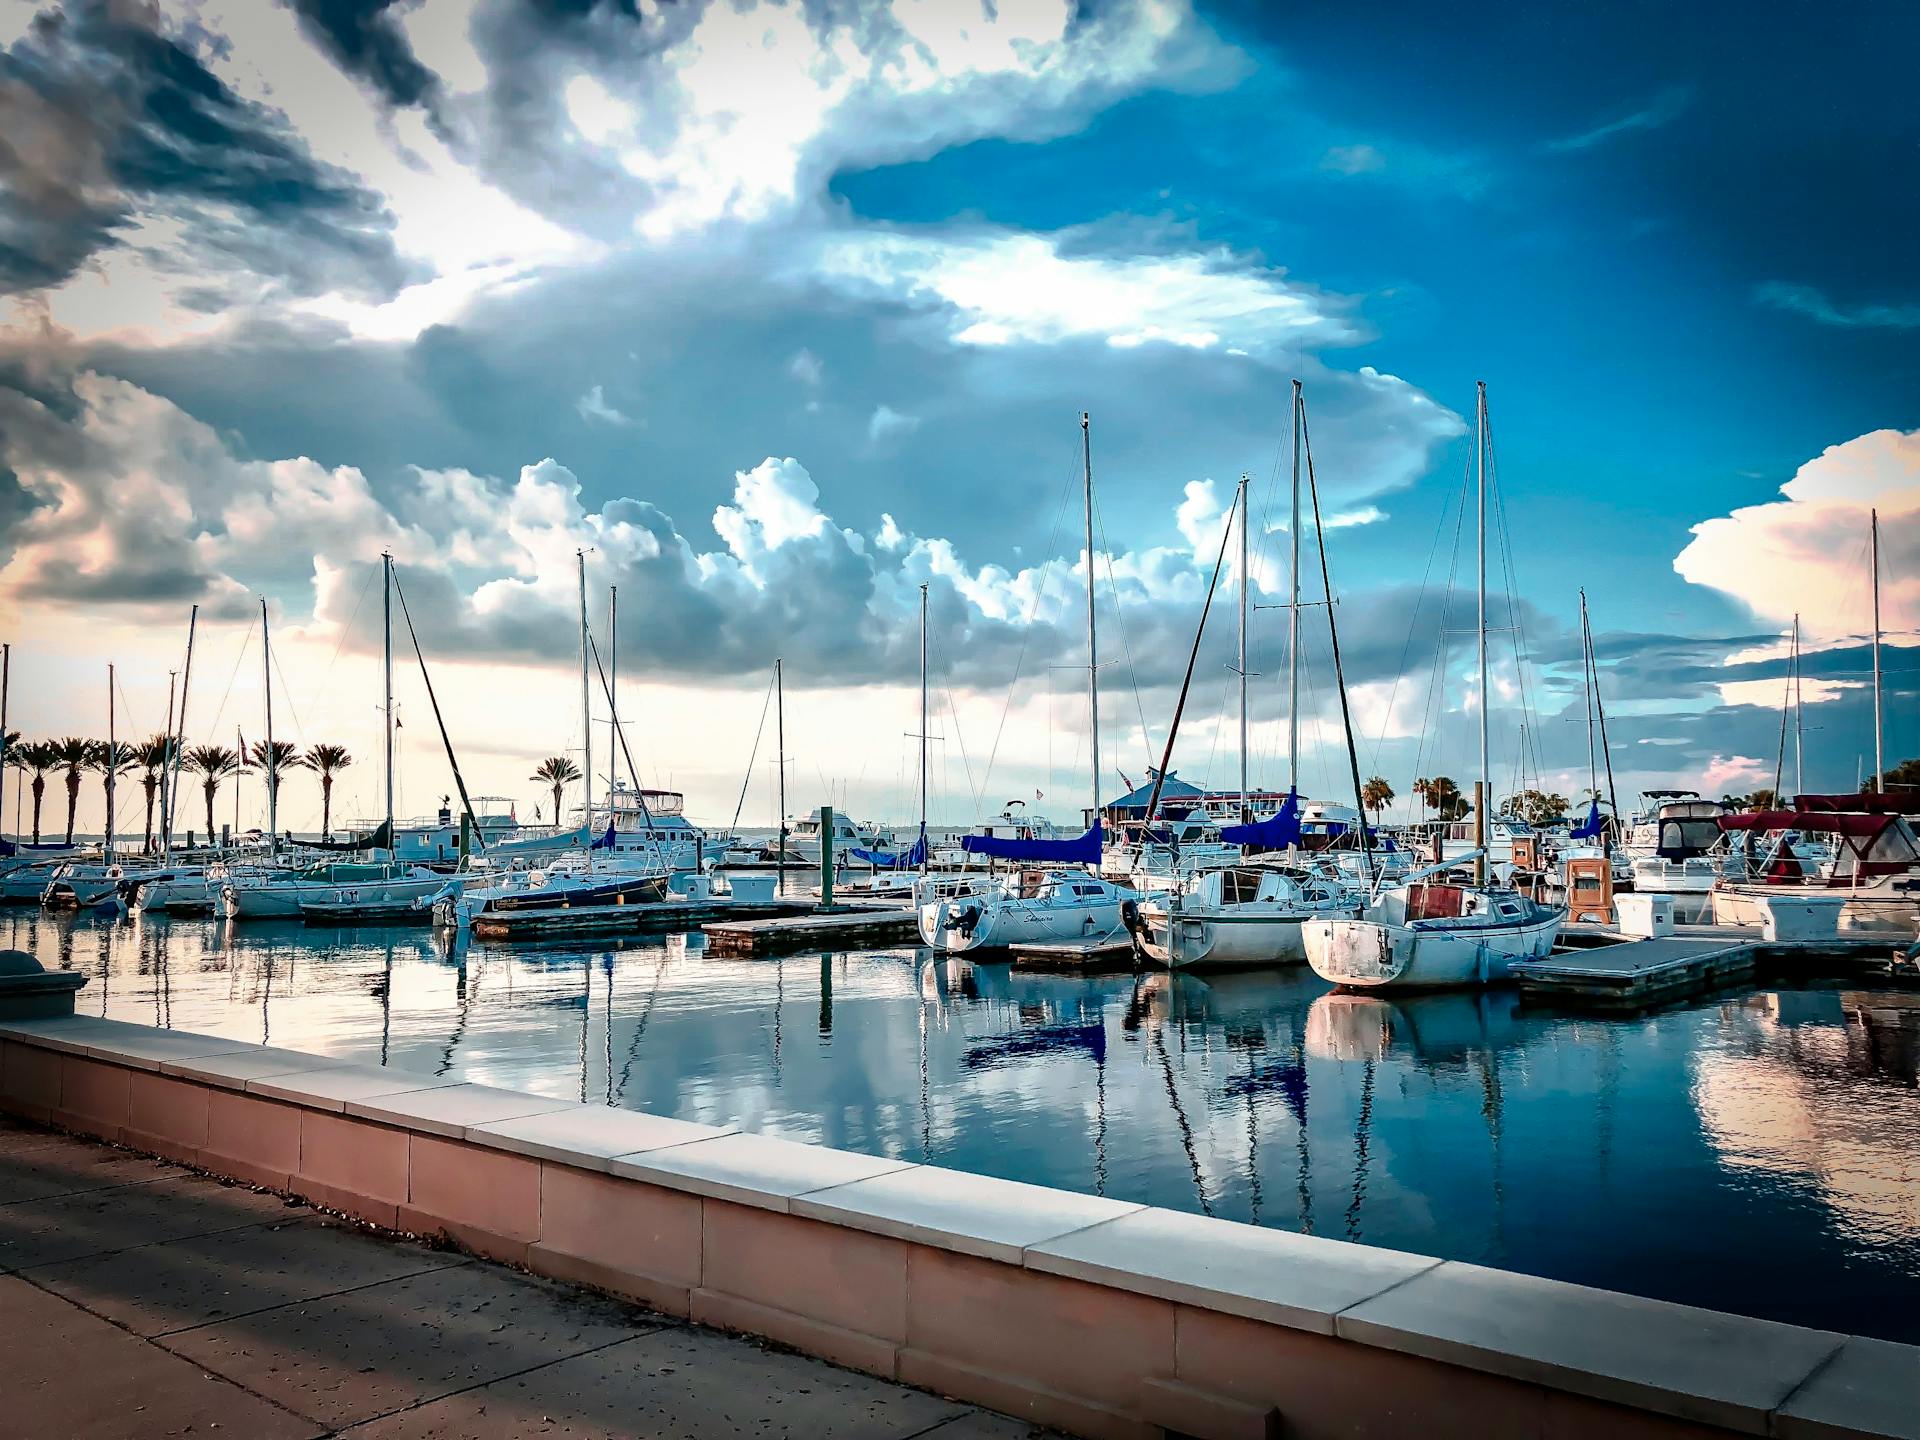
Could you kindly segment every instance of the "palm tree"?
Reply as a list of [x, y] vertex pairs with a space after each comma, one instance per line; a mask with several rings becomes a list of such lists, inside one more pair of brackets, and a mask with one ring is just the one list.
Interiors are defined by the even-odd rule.
[[149, 737], [135, 746], [135, 765], [143, 771], [141, 779], [145, 800], [145, 815], [143, 837], [143, 853], [151, 853], [153, 849], [153, 814], [158, 790], [166, 767], [171, 757], [170, 737], [162, 734]]
[[330, 814], [331, 796], [335, 775], [352, 764], [352, 757], [344, 746], [322, 743], [313, 745], [302, 758], [302, 765], [318, 773], [322, 790], [323, 808], [322, 838], [330, 834]]
[[8, 762], [32, 777], [30, 787], [33, 800], [32, 843], [40, 844], [42, 807], [48, 773], [58, 765], [53, 745], [44, 739], [9, 748]]
[[581, 779], [581, 772], [572, 760], [564, 756], [555, 756], [542, 761], [529, 779], [551, 786], [553, 796], [555, 826], [560, 823], [562, 793], [564, 786]]
[[1431, 805], [1433, 796], [1433, 783], [1429, 778], [1416, 778], [1412, 785], [1412, 793], [1422, 806], [1423, 818], [1425, 810]]
[[1375, 812], [1376, 825], [1380, 823], [1385, 808], [1396, 798], [1395, 793], [1389, 782], [1377, 775], [1368, 779], [1363, 786], [1361, 794], [1364, 805]]
[[205, 796], [208, 843], [212, 845], [216, 832], [214, 818], [214, 805], [219, 785], [224, 778], [243, 772], [248, 768], [241, 754], [232, 748], [218, 745], [204, 745], [187, 750], [184, 757], [186, 767], [203, 777], [203, 791]]
[[53, 743], [54, 768], [64, 768], [67, 797], [67, 811], [65, 844], [72, 845], [78, 799], [84, 772], [93, 766], [100, 743], [83, 737], [70, 736]]
[[257, 741], [248, 746], [247, 759], [250, 764], [266, 772], [271, 803], [277, 808], [277, 792], [282, 775], [286, 770], [307, 768], [307, 760], [291, 742], [277, 740], [272, 742]]
[[[91, 766], [103, 776], [103, 788], [111, 785], [113, 781], [135, 769], [139, 763], [138, 753], [134, 746], [126, 742], [113, 742], [111, 750], [107, 742], [97, 742]], [[113, 827], [113, 816], [110, 809], [107, 813], [106, 830], [111, 834]]]

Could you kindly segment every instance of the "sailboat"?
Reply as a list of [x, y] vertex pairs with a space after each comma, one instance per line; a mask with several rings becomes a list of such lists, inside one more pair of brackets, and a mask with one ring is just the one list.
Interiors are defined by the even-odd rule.
[[961, 845], [968, 854], [1036, 866], [1086, 867], [1086, 874], [1077, 869], [1016, 868], [1005, 876], [923, 877], [914, 895], [922, 941], [940, 952], [967, 953], [1019, 944], [1101, 941], [1123, 936], [1122, 906], [1138, 898], [1135, 892], [1098, 876], [1103, 846], [1099, 791], [1101, 781], [1093, 501], [1089, 415], [1082, 414], [1091, 772], [1093, 803], [1090, 825], [1080, 837], [1063, 840], [1021, 839], [992, 835], [966, 835]]
[[423, 866], [393, 862], [391, 849], [394, 824], [392, 625], [393, 567], [391, 553], [383, 559], [383, 713], [385, 820], [376, 835], [388, 855], [388, 860], [327, 862], [300, 869], [273, 869], [243, 873], [229, 871], [220, 887], [214, 914], [230, 919], [302, 919], [307, 905], [393, 907], [426, 900], [446, 886], [447, 878]]
[[[1303, 826], [1297, 790], [1297, 738], [1290, 759], [1289, 793], [1276, 814], [1256, 823], [1250, 816], [1248, 771], [1247, 628], [1250, 518], [1246, 477], [1242, 477], [1238, 497], [1241, 566], [1239, 655], [1240, 693], [1240, 824], [1221, 828], [1222, 840], [1267, 853], [1198, 872], [1173, 889], [1148, 897], [1137, 908], [1136, 941], [1144, 956], [1173, 970], [1305, 962], [1303, 926], [1316, 917], [1357, 914], [1360, 905], [1352, 889], [1331, 868], [1315, 871], [1296, 864]], [[1298, 380], [1293, 383], [1293, 546], [1291, 586], [1296, 617], [1299, 598], [1299, 486], [1302, 452], [1307, 444], [1303, 390]], [[1297, 663], [1291, 663], [1291, 710], [1298, 716]], [[1289, 639], [1297, 660], [1297, 623]], [[1319, 536], [1324, 559], [1324, 534]]]
[[904, 852], [890, 852], [875, 848], [855, 848], [850, 857], [857, 863], [869, 866], [872, 873], [838, 886], [849, 896], [867, 899], [911, 899], [919, 880], [927, 871], [929, 859], [928, 820], [928, 617], [929, 585], [923, 582], [920, 587], [920, 704], [918, 736], [919, 746], [919, 822], [915, 843]]
[[1507, 979], [1514, 961], [1543, 957], [1551, 951], [1567, 913], [1564, 908], [1544, 905], [1509, 888], [1490, 885], [1484, 839], [1490, 789], [1486, 591], [1486, 479], [1489, 430], [1484, 381], [1476, 395], [1477, 545], [1480, 777], [1475, 786], [1474, 812], [1484, 843], [1474, 855], [1474, 883], [1460, 886], [1440, 878], [1455, 862], [1450, 860], [1415, 871], [1403, 881], [1381, 890], [1358, 918], [1315, 919], [1302, 928], [1308, 962], [1317, 974], [1333, 983], [1364, 989], [1418, 989], [1498, 983]]

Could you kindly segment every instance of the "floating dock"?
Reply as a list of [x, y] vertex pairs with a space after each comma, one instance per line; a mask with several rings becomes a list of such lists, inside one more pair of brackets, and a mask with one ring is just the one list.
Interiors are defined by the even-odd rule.
[[812, 903], [804, 900], [771, 900], [762, 902], [706, 901], [671, 901], [500, 912], [475, 916], [470, 932], [478, 939], [515, 941], [685, 932], [725, 917], [738, 922], [802, 916], [812, 910]]
[[1133, 969], [1137, 963], [1131, 941], [1102, 940], [1019, 944], [1010, 946], [1009, 950], [1015, 969], [1063, 971], [1078, 973], [1100, 973]]
[[881, 946], [919, 941], [917, 913], [910, 908], [889, 905], [845, 906], [822, 912], [807, 902], [802, 913], [763, 919], [731, 919], [700, 926], [707, 940], [707, 953], [712, 956], [749, 958], [798, 949], [831, 949]]
[[1759, 926], [1680, 926], [1672, 936], [1634, 940], [1595, 926], [1568, 927], [1562, 936], [1563, 948], [1545, 959], [1514, 963], [1512, 970], [1525, 999], [1612, 1009], [1637, 1009], [1692, 995], [1752, 977], [1758, 965], [1829, 960], [1854, 964], [1890, 957], [1898, 942], [1884, 936], [1842, 936], [1810, 941], [1766, 941]]

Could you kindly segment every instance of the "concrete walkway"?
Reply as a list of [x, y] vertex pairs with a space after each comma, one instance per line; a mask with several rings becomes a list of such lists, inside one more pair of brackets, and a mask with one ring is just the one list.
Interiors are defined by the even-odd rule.
[[855, 1437], [859, 1440], [1011, 1440], [1037, 1433], [1019, 1422], [451, 1253], [372, 1233], [277, 1196], [228, 1185], [133, 1153], [0, 1119], [0, 1331], [10, 1338], [0, 1431], [30, 1440], [100, 1440], [223, 1433], [242, 1437], [588, 1437]]

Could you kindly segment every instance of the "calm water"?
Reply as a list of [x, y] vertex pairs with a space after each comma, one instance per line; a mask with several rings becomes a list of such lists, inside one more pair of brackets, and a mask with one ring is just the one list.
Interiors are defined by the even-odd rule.
[[90, 976], [81, 1011], [266, 1042], [950, 1166], [1842, 1330], [1920, 1342], [1920, 994], [1840, 986], [1762, 991], [1631, 1020], [1522, 1013], [1511, 994], [1457, 994], [1393, 1001], [1335, 995], [1304, 970], [1197, 977], [1051, 977], [898, 951], [710, 961], [696, 937], [563, 949], [448, 948], [425, 932], [59, 919], [15, 911], [0, 917], [0, 941]]

